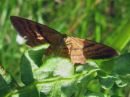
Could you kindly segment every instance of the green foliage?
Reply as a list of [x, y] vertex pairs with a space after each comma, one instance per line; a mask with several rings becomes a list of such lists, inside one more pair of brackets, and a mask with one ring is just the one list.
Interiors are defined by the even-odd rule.
[[[129, 15], [130, 17], [130, 5], [129, 0], [66, 0], [35, 0], [30, 2], [29, 0], [1, 0], [0, 5], [0, 67], [2, 63], [2, 67], [0, 69], [0, 97], [128, 97], [130, 94], [130, 59], [130, 50], [129, 46], [130, 34], [129, 28], [130, 24], [129, 22], [130, 20]], [[120, 52], [120, 56], [113, 59], [107, 60], [95, 60], [87, 61], [86, 65], [80, 66], [73, 66], [69, 59], [65, 59], [60, 57], [56, 57], [52, 55], [46, 57], [44, 54], [47, 45], [42, 46], [27, 50], [26, 51], [27, 47], [16, 44], [16, 34], [11, 24], [9, 19], [11, 15], [15, 15], [27, 18], [41, 23], [46, 24], [51, 27], [62, 33], [72, 36], [94, 40], [98, 42], [102, 42], [114, 48]]]
[[[130, 79], [129, 72], [130, 74], [129, 68], [129, 64], [130, 54], [128, 53], [107, 61], [98, 62], [88, 61], [88, 64], [76, 66], [72, 64], [71, 63], [69, 59], [62, 58], [60, 57], [46, 56], [45, 58], [41, 57], [41, 55], [45, 50], [47, 46], [43, 45], [44, 46], [34, 48], [29, 50], [25, 52], [21, 59], [20, 66], [21, 82], [24, 84], [13, 85], [13, 90], [9, 89], [12, 88], [12, 84], [16, 84], [15, 80], [7, 84], [7, 82], [1, 75], [0, 88], [1, 97], [14, 97], [12, 96], [19, 97], [89, 97], [93, 96], [100, 97], [110, 97], [114, 95], [119, 96], [124, 96], [122, 90], [121, 94], [112, 91], [112, 90], [116, 91], [117, 89], [121, 89], [125, 87], [129, 84]], [[38, 63], [42, 61], [42, 65]], [[110, 68], [108, 68], [109, 66], [110, 64]], [[117, 87], [119, 88], [115, 88], [115, 86]]]

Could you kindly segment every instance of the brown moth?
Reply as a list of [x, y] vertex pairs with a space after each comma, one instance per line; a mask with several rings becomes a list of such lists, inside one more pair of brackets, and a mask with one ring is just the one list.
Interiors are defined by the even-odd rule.
[[13, 25], [22, 37], [26, 38], [26, 43], [30, 46], [32, 47], [40, 45], [44, 43], [49, 43], [50, 45], [46, 51], [46, 55], [56, 53], [54, 54], [59, 55], [65, 57], [69, 57], [71, 60], [73, 64], [84, 64], [86, 63], [86, 59], [99, 59], [110, 58], [115, 56], [118, 55], [116, 51], [112, 48], [103, 44], [97, 43], [89, 40], [72, 37], [69, 37], [63, 34], [58, 33], [57, 31], [53, 29], [48, 27], [49, 26], [43, 25], [41, 24], [30, 20], [15, 16], [11, 16], [10, 18]]

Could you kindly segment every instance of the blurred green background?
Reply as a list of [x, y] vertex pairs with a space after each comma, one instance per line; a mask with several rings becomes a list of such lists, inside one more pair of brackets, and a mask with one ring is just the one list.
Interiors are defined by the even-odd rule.
[[24, 45], [20, 45], [16, 42], [16, 38], [17, 34], [15, 29], [12, 26], [10, 20], [10, 16], [18, 16], [30, 19], [47, 25], [53, 28], [62, 33], [64, 33], [70, 36], [80, 37], [81, 38], [94, 40], [98, 42], [101, 42], [110, 46], [114, 48], [121, 53], [129, 52], [130, 48], [129, 42], [130, 38], [130, 1], [128, 0], [75, 0], [32, 0], [34, 1], [26, 0], [0, 0], [0, 64], [7, 68], [16, 68], [16, 67], [19, 63], [20, 57], [27, 47]]

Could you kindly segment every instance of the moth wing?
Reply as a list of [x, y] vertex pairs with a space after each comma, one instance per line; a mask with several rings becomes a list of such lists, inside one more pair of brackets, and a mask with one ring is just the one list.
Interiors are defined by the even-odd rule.
[[83, 51], [84, 55], [86, 58], [95, 59], [99, 59], [110, 58], [115, 56], [119, 54], [116, 52], [117, 51], [113, 49], [113, 48], [100, 43], [97, 43], [89, 40], [85, 40], [84, 42], [84, 46]]
[[66, 37], [66, 35], [58, 33], [56, 30], [52, 29], [45, 25], [43, 25], [39, 23], [26, 19], [19, 17], [15, 16], [11, 16], [10, 18], [12, 23], [14, 27], [18, 32], [20, 35], [26, 39], [26, 42], [28, 45], [33, 47], [34, 46], [40, 45], [46, 42], [50, 43], [51, 44], [57, 45], [61, 43], [62, 42], [64, 37]]

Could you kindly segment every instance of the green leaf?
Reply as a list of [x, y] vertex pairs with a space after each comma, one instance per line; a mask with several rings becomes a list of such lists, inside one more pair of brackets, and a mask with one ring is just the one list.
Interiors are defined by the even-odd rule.
[[63, 85], [61, 88], [62, 93], [63, 97], [71, 97], [75, 92], [78, 88], [76, 85], [76, 84], [71, 83], [70, 85]]
[[113, 87], [114, 83], [115, 79], [114, 81], [115, 78], [112, 76], [107, 76], [103, 77], [99, 77], [101, 78], [99, 79], [102, 86], [102, 88], [107, 89], [111, 89]]
[[102, 69], [103, 70], [107, 73], [110, 73], [108, 74], [112, 73], [120, 75], [125, 75], [130, 74], [130, 59], [129, 61], [130, 57], [130, 53], [126, 53], [128, 54], [124, 54], [114, 59], [108, 61], [104, 61], [103, 64], [102, 62], [100, 66]]
[[29, 57], [28, 52], [27, 52], [22, 56], [20, 66], [21, 78], [23, 83], [27, 85], [33, 83], [34, 81], [32, 70], [31, 64], [30, 60], [31, 61]]
[[70, 61], [70, 60], [63, 58], [59, 57], [55, 57], [51, 56], [49, 57], [47, 57], [47, 58], [43, 60], [43, 64], [39, 67], [38, 67], [35, 69], [33, 71], [34, 78], [37, 80], [45, 80], [43, 79], [48, 78], [57, 76], [62, 77], [69, 77], [73, 75], [74, 73], [74, 68]]
[[93, 92], [98, 92], [96, 93], [100, 92], [101, 88], [101, 84], [100, 84], [98, 79], [94, 80], [96, 79], [94, 79], [90, 81], [89, 82], [87, 86], [88, 90], [92, 91]]
[[29, 56], [37, 66], [43, 65], [42, 64], [42, 59], [44, 55], [45, 51], [45, 50], [49, 45], [48, 44], [44, 44], [44, 45], [39, 46], [31, 49], [29, 50], [28, 51]]
[[124, 54], [120, 56], [116, 59], [115, 60], [114, 64], [115, 66], [114, 67], [113, 72], [118, 74], [121, 75], [125, 75], [130, 74], [130, 53], [126, 53], [128, 54]]
[[55, 97], [53, 96], [57, 97], [61, 97], [61, 89], [60, 89], [61, 87], [61, 83], [59, 82], [55, 82], [50, 93], [49, 92], [49, 97]]
[[26, 53], [22, 56], [20, 65], [21, 77], [22, 80], [24, 84], [29, 84], [35, 81], [34, 80], [33, 70], [38, 68], [38, 65], [39, 67], [42, 63], [43, 52], [46, 50], [44, 49], [48, 47], [48, 45], [41, 45], [43, 46], [39, 46], [31, 49], [25, 52]]
[[35, 86], [31, 86], [29, 87], [24, 89], [23, 87], [23, 90], [20, 91], [19, 96], [20, 97], [40, 97], [40, 96], [39, 92]]
[[5, 96], [9, 91], [10, 88], [9, 87], [6, 82], [0, 74], [0, 97], [5, 97]]

